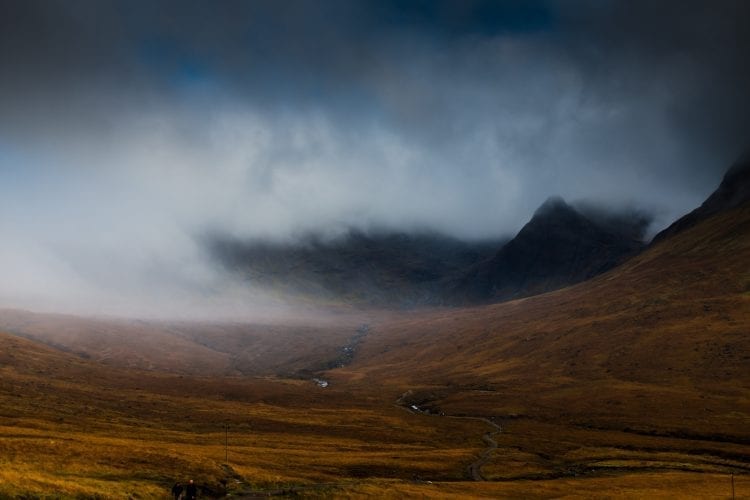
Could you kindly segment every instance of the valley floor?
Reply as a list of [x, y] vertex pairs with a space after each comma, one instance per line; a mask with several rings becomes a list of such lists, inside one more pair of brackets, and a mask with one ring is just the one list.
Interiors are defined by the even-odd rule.
[[[638, 497], [731, 498], [732, 472], [737, 498], [750, 496], [750, 459], [748, 445], [658, 436], [545, 422], [534, 418], [507, 418], [500, 423], [501, 432], [481, 418], [419, 413], [397, 404], [388, 391], [366, 390], [357, 385], [322, 388], [310, 381], [267, 378], [243, 379], [206, 379], [112, 370], [89, 366], [91, 378], [83, 381], [73, 376], [78, 368], [71, 361], [69, 379], [48, 380], [29, 371], [4, 366], [0, 397], [0, 498], [166, 498], [173, 482], [193, 479], [202, 487], [203, 497], [231, 496], [250, 498], [297, 496], [316, 498], [558, 498], [562, 497], [633, 498]], [[472, 481], [472, 463], [476, 468], [487, 481]]]

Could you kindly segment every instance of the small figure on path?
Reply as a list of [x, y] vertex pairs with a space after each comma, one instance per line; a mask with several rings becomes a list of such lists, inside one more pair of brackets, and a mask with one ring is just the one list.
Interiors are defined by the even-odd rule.
[[184, 488], [183, 487], [181, 483], [177, 482], [178, 483], [175, 483], [171, 490], [172, 495], [173, 495], [175, 500], [179, 500], [182, 494]]
[[195, 500], [197, 497], [197, 488], [192, 479], [191, 479], [188, 484], [185, 490], [186, 495], [185, 498], [187, 500]]

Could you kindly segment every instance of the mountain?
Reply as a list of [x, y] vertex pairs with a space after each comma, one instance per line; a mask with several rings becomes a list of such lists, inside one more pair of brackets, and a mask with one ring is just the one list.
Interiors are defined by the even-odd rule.
[[[508, 302], [449, 310], [427, 311], [381, 326], [363, 342], [353, 364], [331, 377], [335, 384], [350, 379], [364, 386], [375, 384], [404, 391], [403, 401], [433, 413], [484, 416], [503, 423], [502, 442], [507, 449], [525, 451], [513, 466], [535, 475], [540, 470], [603, 470], [622, 471], [648, 463], [657, 468], [674, 469], [684, 464], [713, 464], [747, 469], [750, 436], [750, 371], [746, 368], [750, 355], [750, 200], [721, 210], [656, 243], [611, 271], [566, 289]], [[556, 202], [548, 207], [558, 214], [553, 220], [571, 218], [585, 229], [590, 226]], [[505, 477], [503, 467], [497, 466], [497, 477]], [[553, 236], [558, 227], [545, 224]], [[659, 450], [673, 450], [674, 455], [659, 454]]]
[[629, 257], [638, 253], [643, 247], [639, 232], [632, 230], [639, 224], [624, 224], [621, 217], [616, 225], [611, 217], [588, 217], [559, 198], [549, 198], [535, 213], [533, 217], [510, 242], [505, 245], [490, 259], [474, 266], [454, 285], [454, 292], [457, 298], [466, 302], [500, 301], [537, 294], [560, 288], [589, 279], [614, 267]]
[[714, 214], [736, 207], [750, 200], [750, 151], [742, 157], [728, 170], [719, 186], [702, 205], [679, 219], [654, 237], [653, 244], [668, 237], [690, 228]]
[[608, 212], [587, 207], [578, 211], [558, 198], [551, 198], [537, 210], [530, 222], [511, 240], [463, 241], [443, 235], [351, 231], [337, 238], [326, 240], [314, 237], [291, 243], [273, 243], [261, 241], [243, 241], [228, 237], [214, 237], [209, 241], [210, 252], [223, 267], [250, 283], [321, 301], [341, 301], [358, 305], [409, 308], [417, 306], [496, 301], [541, 293], [582, 281], [608, 270], [643, 248], [641, 238], [647, 221], [642, 215]]
[[605, 274], [564, 289], [519, 300], [480, 306], [424, 312], [390, 324], [365, 341], [353, 367], [378, 379], [401, 378], [427, 384], [448, 380], [456, 382], [499, 382], [517, 376], [535, 378], [534, 384], [545, 384], [553, 377], [593, 377], [589, 380], [620, 378], [661, 383], [669, 380], [710, 385], [718, 379], [727, 380], [741, 375], [745, 389], [750, 390], [750, 373], [744, 364], [750, 359], [750, 267], [750, 202], [718, 213], [684, 231], [667, 238]]
[[232, 273], [243, 277], [247, 282], [322, 301], [329, 300], [368, 305], [408, 307], [442, 302], [443, 284], [446, 279], [459, 275], [471, 266], [491, 256], [502, 245], [503, 240], [468, 242], [437, 234], [410, 234], [384, 231], [368, 233], [352, 230], [341, 236], [328, 240], [312, 237], [290, 243], [275, 243], [260, 241], [243, 241], [226, 237], [213, 237], [209, 244], [211, 253], [218, 262]]

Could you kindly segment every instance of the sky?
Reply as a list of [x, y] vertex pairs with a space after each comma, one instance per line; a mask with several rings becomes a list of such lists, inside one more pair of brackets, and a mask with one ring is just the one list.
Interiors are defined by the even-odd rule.
[[226, 307], [230, 311], [245, 310], [259, 295], [222, 275], [209, 260], [202, 241], [207, 233], [221, 233], [244, 239], [290, 240], [311, 233], [334, 236], [349, 228], [438, 231], [469, 240], [515, 234], [548, 196], [618, 209], [636, 209], [654, 214], [652, 233], [701, 203], [750, 142], [750, 34], [750, 3], [745, 1], [537, 0], [520, 1], [372, 0], [196, 1], [0, 0], [0, 227], [5, 241], [0, 247], [0, 306], [140, 315]]

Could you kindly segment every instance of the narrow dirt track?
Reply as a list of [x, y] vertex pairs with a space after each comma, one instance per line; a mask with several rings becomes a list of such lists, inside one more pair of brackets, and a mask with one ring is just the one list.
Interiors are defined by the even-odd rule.
[[[470, 416], [456, 416], [448, 415], [441, 418], [459, 419], [481, 421], [493, 427], [494, 431], [487, 432], [482, 436], [482, 440], [487, 444], [487, 447], [482, 453], [477, 460], [468, 465], [467, 470], [470, 477], [475, 481], [486, 481], [486, 479], [481, 473], [481, 467], [490, 461], [493, 451], [498, 448], [498, 444], [493, 438], [502, 431], [501, 426], [487, 418]], [[415, 414], [427, 414], [420, 410], [415, 410], [405, 403], [404, 399], [408, 392], [400, 397], [395, 406]]]
[[488, 445], [487, 449], [483, 452], [477, 460], [469, 465], [467, 469], [470, 475], [474, 481], [486, 481], [486, 479], [481, 472], [481, 467], [487, 463], [488, 463], [491, 458], [493, 451], [498, 448], [498, 444], [493, 438], [502, 431], [501, 427], [497, 424], [488, 419], [477, 417], [451, 417], [454, 418], [472, 418], [480, 420], [487, 423], [496, 429], [495, 430], [484, 434], [482, 438], [484, 442]]
[[[473, 481], [484, 481], [488, 480], [481, 474], [481, 468], [490, 461], [493, 452], [498, 448], [498, 443], [493, 438], [503, 430], [500, 425], [487, 418], [470, 416], [455, 416], [449, 415], [442, 418], [458, 419], [480, 421], [491, 426], [494, 430], [487, 432], [482, 436], [482, 440], [486, 443], [487, 447], [476, 460], [467, 466], [467, 472]], [[294, 486], [286, 488], [272, 489], [255, 489], [245, 488], [233, 491], [233, 498], [251, 499], [281, 496], [297, 495], [302, 492], [346, 485], [348, 483], [322, 483], [320, 484]], [[222, 464], [228, 480], [235, 480], [242, 484], [248, 482], [228, 465]], [[394, 405], [413, 414], [426, 414], [423, 412], [414, 410], [400, 404]]]

